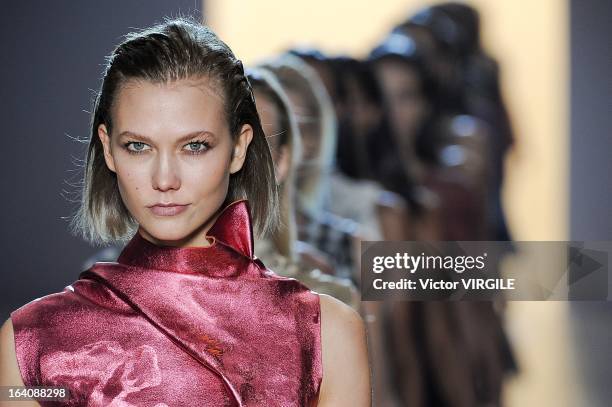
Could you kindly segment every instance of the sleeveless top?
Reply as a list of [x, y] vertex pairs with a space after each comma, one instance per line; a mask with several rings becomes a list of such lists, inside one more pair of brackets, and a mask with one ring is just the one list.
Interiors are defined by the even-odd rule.
[[251, 217], [247, 199], [230, 203], [224, 208], [206, 236], [213, 240], [210, 246], [180, 248], [153, 244], [136, 233], [115, 262], [98, 262], [79, 275], [79, 279], [59, 292], [33, 300], [11, 313], [15, 336], [16, 356], [25, 386], [62, 386], [70, 389], [70, 401], [38, 401], [43, 406], [269, 406], [316, 406], [322, 377], [322, 366], [319, 295], [295, 279], [277, 275], [254, 256]]

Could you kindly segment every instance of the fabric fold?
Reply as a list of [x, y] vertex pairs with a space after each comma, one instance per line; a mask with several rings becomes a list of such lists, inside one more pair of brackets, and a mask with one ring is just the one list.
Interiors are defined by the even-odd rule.
[[322, 378], [319, 296], [294, 278], [280, 277], [253, 256], [253, 241], [248, 201], [235, 201], [222, 210], [208, 233], [215, 240], [210, 246], [180, 248], [154, 245], [137, 233], [124, 249], [116, 262], [99, 262], [80, 274], [79, 279], [59, 293], [51, 294], [26, 304], [12, 313], [18, 361], [26, 385], [66, 385], [76, 396], [71, 403], [41, 402], [41, 405], [136, 406], [309, 406], [316, 403]]

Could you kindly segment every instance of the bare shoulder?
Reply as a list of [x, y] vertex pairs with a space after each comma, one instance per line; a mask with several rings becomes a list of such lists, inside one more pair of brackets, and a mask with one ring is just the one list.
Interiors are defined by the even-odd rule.
[[13, 327], [11, 319], [9, 317], [4, 323], [0, 329], [0, 385], [23, 385], [17, 362], [15, 350], [14, 335]]
[[[15, 351], [14, 334], [13, 325], [10, 318], [5, 321], [0, 329], [0, 386], [23, 386], [24, 384], [22, 380]], [[1, 406], [40, 407], [36, 401], [19, 401], [11, 402], [5, 401]]]
[[351, 307], [331, 296], [319, 293], [321, 309], [321, 333], [323, 368], [323, 377], [319, 401], [319, 406], [362, 406], [367, 407], [371, 406], [371, 394], [370, 373], [365, 324], [360, 314]]
[[321, 312], [322, 334], [326, 334], [324, 331], [329, 330], [333, 334], [328, 336], [332, 339], [337, 334], [341, 335], [348, 333], [347, 330], [351, 333], [365, 333], [365, 325], [363, 319], [357, 311], [343, 302], [327, 294], [319, 294], [320, 300]]

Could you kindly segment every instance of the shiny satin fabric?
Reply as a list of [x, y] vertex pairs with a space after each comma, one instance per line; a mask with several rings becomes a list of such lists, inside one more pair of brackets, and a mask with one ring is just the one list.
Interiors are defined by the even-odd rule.
[[124, 249], [116, 262], [99, 262], [80, 274], [79, 279], [62, 291], [35, 300], [12, 312], [17, 357], [24, 385], [67, 386], [73, 396], [69, 402], [39, 401], [42, 406], [307, 406], [316, 405], [322, 377], [319, 295], [294, 279], [277, 275], [253, 255], [253, 237], [248, 201], [241, 199], [224, 208], [207, 235], [213, 239], [211, 246], [181, 248], [158, 246], [136, 234]]

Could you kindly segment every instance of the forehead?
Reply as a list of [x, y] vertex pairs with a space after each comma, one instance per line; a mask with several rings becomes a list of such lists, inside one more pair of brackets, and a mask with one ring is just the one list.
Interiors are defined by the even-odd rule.
[[298, 87], [289, 86], [285, 90], [290, 102], [292, 110], [298, 119], [298, 121], [309, 118], [311, 119], [319, 116], [318, 106], [314, 96], [308, 92], [306, 92]]
[[196, 78], [159, 83], [143, 80], [129, 80], [121, 85], [115, 96], [111, 110], [113, 118], [113, 132], [130, 131], [152, 137], [164, 135], [165, 137], [180, 136], [188, 132], [201, 130], [214, 131], [222, 131], [226, 125], [224, 110], [224, 101], [217, 83], [207, 78]]
[[256, 100], [257, 110], [260, 117], [264, 116], [267, 118], [274, 117], [274, 118], [278, 117], [280, 113], [278, 104], [271, 95], [267, 92], [259, 89], [254, 89], [254, 95]]
[[393, 59], [383, 59], [376, 64], [376, 71], [378, 72], [381, 82], [398, 82], [404, 84], [414, 84], [418, 83], [419, 78], [417, 73], [413, 66], [406, 62]]

